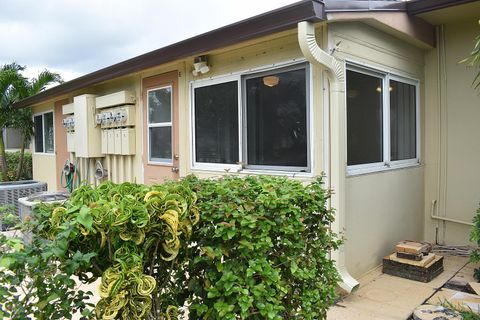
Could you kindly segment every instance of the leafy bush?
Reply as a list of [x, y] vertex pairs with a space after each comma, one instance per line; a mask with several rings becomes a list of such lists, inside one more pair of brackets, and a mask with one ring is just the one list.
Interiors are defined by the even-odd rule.
[[[8, 178], [10, 182], [16, 180], [17, 168], [18, 164], [20, 160], [20, 151], [16, 151], [14, 152], [6, 152], [7, 172]], [[23, 169], [22, 174], [19, 180], [32, 180], [32, 157], [30, 152], [25, 152], [24, 157], [24, 165]], [[0, 181], [4, 180], [2, 177], [0, 171]]]
[[241, 178], [229, 177], [219, 180], [198, 180], [190, 177], [189, 182], [199, 198], [197, 205], [201, 215], [199, 229], [191, 239], [196, 242], [194, 254], [189, 257], [187, 268], [191, 277], [188, 283], [189, 287], [195, 294], [192, 298], [191, 312], [195, 311], [197, 317], [190, 315], [194, 319], [325, 319], [327, 307], [333, 303], [338, 276], [333, 263], [329, 258], [329, 251], [338, 248], [339, 242], [329, 230], [329, 225], [334, 219], [333, 213], [325, 208], [328, 195], [319, 179], [305, 187], [300, 182], [281, 177], [261, 177]]
[[[473, 262], [479, 262], [480, 260], [480, 248], [479, 250], [480, 242], [480, 209], [478, 209], [476, 213], [477, 213], [473, 220], [474, 225], [472, 227], [470, 235], [470, 241], [471, 241], [477, 244], [477, 249], [473, 250], [471, 254], [470, 255], [470, 261]], [[475, 268], [474, 271], [474, 276], [476, 280], [480, 282], [480, 268]]]
[[[0, 237], [0, 316], [26, 320], [29, 313], [40, 319], [70, 318], [77, 310], [86, 316], [98, 319], [176, 319], [187, 307], [190, 319], [324, 319], [327, 308], [333, 303], [338, 276], [328, 252], [338, 247], [339, 241], [328, 227], [333, 220], [333, 213], [325, 208], [329, 194], [322, 187], [321, 178], [304, 187], [300, 182], [278, 177], [228, 177], [217, 180], [201, 180], [191, 176], [179, 182], [169, 182], [162, 185], [146, 186], [128, 183], [117, 185], [107, 182], [94, 189], [85, 185], [75, 191], [68, 202], [61, 206], [39, 205], [34, 211], [34, 217], [27, 227], [33, 234], [31, 242]], [[85, 283], [101, 278], [100, 299], [95, 308], [85, 300], [93, 293], [75, 290], [74, 274]], [[26, 294], [17, 293], [20, 286]]]

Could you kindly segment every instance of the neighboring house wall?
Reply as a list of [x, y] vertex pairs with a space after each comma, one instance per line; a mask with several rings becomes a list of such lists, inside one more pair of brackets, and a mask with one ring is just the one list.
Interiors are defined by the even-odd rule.
[[[424, 198], [424, 189], [423, 185], [424, 169], [419, 163], [410, 167], [399, 169], [391, 169], [363, 174], [351, 174], [347, 176], [346, 191], [346, 242], [345, 246], [348, 269], [354, 276], [358, 276], [379, 265], [383, 256], [391, 252], [396, 242], [403, 239], [422, 239], [423, 221], [422, 217]], [[352, 22], [329, 24], [329, 40], [331, 52], [335, 47], [335, 56], [381, 71], [420, 80], [420, 91], [423, 86], [423, 51], [391, 36], [364, 24]], [[424, 107], [420, 100], [420, 111]], [[423, 138], [419, 143], [423, 147]], [[422, 151], [419, 158], [422, 159]]]
[[439, 42], [436, 50], [429, 51], [426, 57], [426, 133], [427, 141], [425, 159], [426, 169], [425, 226], [425, 237], [428, 241], [451, 245], [468, 244], [470, 226], [462, 224], [431, 219], [431, 212], [437, 215], [470, 223], [479, 207], [480, 195], [480, 151], [478, 138], [480, 134], [480, 96], [472, 87], [475, 70], [458, 62], [467, 57], [473, 48], [473, 41], [480, 31], [477, 18], [463, 18], [453, 21], [455, 16], [449, 15], [448, 22], [442, 27], [438, 27]]
[[22, 144], [22, 138], [20, 129], [8, 128], [4, 128], [3, 131], [3, 136], [4, 140], [5, 148], [8, 151], [15, 151], [20, 149]]

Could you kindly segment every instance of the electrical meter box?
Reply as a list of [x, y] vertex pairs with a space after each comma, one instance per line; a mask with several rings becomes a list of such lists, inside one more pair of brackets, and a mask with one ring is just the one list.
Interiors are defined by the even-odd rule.
[[134, 155], [135, 153], [135, 129], [133, 128], [124, 128], [122, 129], [121, 130], [121, 141], [122, 145], [121, 152], [122, 150], [122, 155]]
[[131, 104], [135, 104], [136, 100], [135, 98], [135, 94], [129, 91], [124, 90], [119, 92], [114, 93], [102, 96], [96, 98], [96, 108], [100, 109], [103, 108], [111, 107], [120, 105]]
[[101, 150], [101, 133], [100, 126], [97, 125], [95, 115], [96, 117], [95, 108], [95, 95], [85, 94], [75, 97], [74, 98], [74, 109], [75, 131], [75, 147], [76, 157], [88, 158], [101, 157], [103, 156]]
[[67, 152], [75, 152], [75, 132], [67, 132]]
[[122, 142], [121, 137], [122, 139], [121, 130], [122, 129], [113, 129], [114, 133], [114, 154], [120, 155], [122, 152], [121, 147], [122, 149]]
[[62, 108], [62, 114], [65, 115], [69, 115], [74, 113], [74, 103], [70, 103], [70, 104], [63, 105]]

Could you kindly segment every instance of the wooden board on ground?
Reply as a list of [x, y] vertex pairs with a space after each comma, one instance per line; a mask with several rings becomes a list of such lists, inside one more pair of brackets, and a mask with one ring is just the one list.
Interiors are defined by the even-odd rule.
[[457, 312], [445, 307], [441, 306], [432, 305], [426, 304], [428, 305], [422, 305], [416, 308], [413, 313], [413, 320], [436, 320], [440, 319], [445, 320], [463, 320], [462, 316]]
[[390, 255], [390, 260], [396, 261], [401, 263], [408, 264], [414, 266], [424, 267], [434, 260], [435, 258], [435, 254], [431, 253], [430, 253], [426, 256], [424, 256], [422, 260], [418, 261], [416, 261], [408, 259], [404, 259], [397, 257], [396, 253]]
[[467, 286], [470, 290], [471, 292], [476, 294], [479, 295], [480, 295], [480, 283], [474, 282], [469, 282], [467, 285]]
[[448, 298], [448, 302], [455, 306], [464, 310], [468, 310], [476, 313], [480, 313], [480, 296], [463, 292], [456, 292], [449, 300]]
[[396, 252], [396, 255], [398, 258], [411, 260], [416, 261], [420, 261], [423, 259], [424, 255], [423, 253], [418, 254], [414, 254], [403, 252]]
[[401, 241], [396, 245], [395, 250], [397, 252], [402, 252], [414, 254], [427, 253], [430, 251], [430, 245], [428, 244], [419, 242], [404, 240], [405, 241]]
[[443, 272], [443, 257], [436, 255], [433, 261], [423, 267], [422, 266], [412, 265], [408, 263], [404, 263], [391, 259], [391, 255], [384, 257], [383, 262], [383, 272], [387, 274], [421, 282], [429, 282], [437, 276]]

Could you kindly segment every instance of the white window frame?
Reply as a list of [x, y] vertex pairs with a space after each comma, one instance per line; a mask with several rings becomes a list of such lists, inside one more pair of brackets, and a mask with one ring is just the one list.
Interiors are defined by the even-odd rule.
[[229, 82], [237, 82], [237, 93], [238, 125], [238, 132], [239, 142], [238, 147], [239, 159], [243, 159], [242, 147], [241, 122], [242, 116], [241, 103], [242, 98], [240, 82], [241, 84], [241, 75], [234, 75], [232, 76], [224, 76], [213, 79], [208, 79], [191, 82], [191, 135], [192, 137], [191, 142], [192, 168], [196, 169], [218, 171], [222, 170], [235, 172], [243, 169], [241, 163], [233, 164], [212, 163], [198, 162], [196, 158], [196, 138], [195, 125], [196, 121], [195, 116], [195, 89]]
[[[291, 174], [295, 176], [304, 176], [309, 177], [313, 176], [313, 157], [314, 151], [313, 140], [313, 96], [312, 92], [313, 80], [311, 65], [304, 59], [295, 59], [290, 61], [245, 70], [225, 75], [192, 81], [190, 83], [190, 104], [191, 108], [190, 121], [190, 126], [191, 132], [190, 137], [192, 142], [190, 150], [191, 154], [191, 170], [217, 171], [252, 173], [261, 173], [277, 175]], [[299, 167], [281, 166], [248, 165], [246, 157], [246, 137], [247, 131], [245, 115], [246, 115], [246, 106], [244, 89], [245, 79], [254, 78], [263, 74], [278, 70], [285, 69], [285, 71], [301, 69], [304, 66], [306, 74], [306, 109], [307, 117], [306, 121], [307, 139], [307, 167], [299, 168], [306, 171], [295, 171]], [[233, 81], [237, 81], [238, 97], [238, 114], [239, 164], [234, 164], [204, 163], [196, 161], [195, 130], [195, 89], [199, 88]]]
[[[173, 165], [173, 148], [174, 144], [173, 139], [174, 139], [173, 126], [173, 120], [172, 122], [173, 116], [173, 85], [163, 85], [165, 86], [160, 86], [148, 89], [147, 92], [147, 100], [146, 102], [147, 106], [146, 110], [147, 114], [147, 140], [148, 144], [147, 147], [148, 159], [147, 163], [155, 165]], [[171, 92], [170, 103], [170, 109], [171, 115], [170, 122], [150, 123], [149, 100], [149, 93], [153, 91], [162, 90], [160, 89], [170, 88]], [[172, 158], [168, 159], [169, 158], [151, 158], [151, 141], [150, 128], [157, 128], [159, 127], [171, 127], [171, 138]]]
[[[420, 153], [421, 149], [420, 144], [421, 139], [420, 124], [420, 80], [411, 77], [398, 75], [387, 71], [383, 71], [369, 66], [362, 65], [349, 61], [347, 63], [346, 70], [353, 71], [359, 73], [376, 77], [382, 79], [383, 86], [382, 90], [383, 96], [382, 114], [383, 118], [382, 133], [383, 131], [383, 161], [379, 162], [354, 165], [347, 165], [347, 175], [355, 175], [368, 173], [416, 166], [420, 165]], [[391, 161], [391, 147], [390, 136], [391, 132], [390, 123], [390, 80], [396, 81], [415, 86], [416, 120], [415, 129], [416, 127], [416, 158]], [[347, 99], [345, 89], [345, 102]], [[348, 123], [345, 128], [348, 130]]]
[[[32, 150], [33, 148], [33, 154], [44, 155], [55, 155], [56, 151], [55, 136], [55, 114], [53, 109], [52, 109], [41, 112], [35, 113], [32, 117], [32, 121], [34, 122], [35, 117], [40, 116], [42, 117], [42, 131], [43, 151], [41, 152], [37, 152], [36, 149], [36, 133], [34, 132], [32, 141], [33, 143]], [[49, 114], [47, 113], [52, 113], [52, 117], [53, 139], [53, 151], [51, 152], [46, 152], [45, 141], [45, 114]]]

